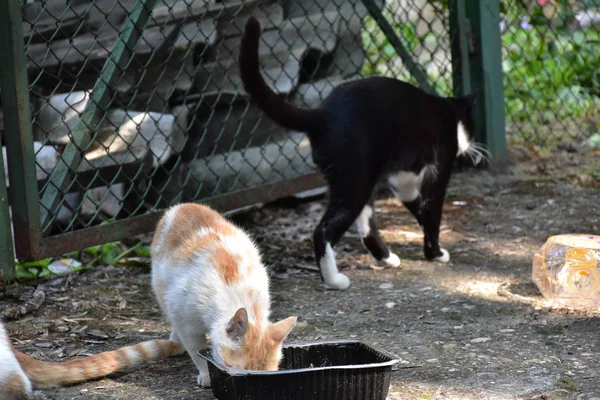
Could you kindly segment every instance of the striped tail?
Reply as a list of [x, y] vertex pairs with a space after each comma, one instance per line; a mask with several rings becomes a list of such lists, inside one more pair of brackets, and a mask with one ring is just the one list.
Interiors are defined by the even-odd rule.
[[73, 384], [103, 377], [115, 372], [138, 366], [151, 361], [182, 354], [186, 351], [181, 344], [175, 341], [163, 340], [153, 340], [140, 343], [132, 346], [124, 347], [114, 351], [106, 352], [80, 359], [66, 362], [44, 362], [36, 360], [15, 350], [14, 352], [23, 370], [32, 382], [33, 386], [39, 389]]

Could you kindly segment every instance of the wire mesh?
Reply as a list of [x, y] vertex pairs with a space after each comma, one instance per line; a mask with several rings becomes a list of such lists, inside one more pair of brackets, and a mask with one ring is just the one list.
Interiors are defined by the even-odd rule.
[[[72, 177], [57, 208], [46, 208], [52, 215], [42, 228], [47, 235], [53, 236], [148, 213], [178, 202], [201, 200], [297, 178], [316, 172], [310, 156], [310, 146], [303, 133], [284, 130], [262, 115], [243, 92], [237, 61], [240, 40], [248, 16], [255, 15], [264, 29], [259, 51], [264, 78], [274, 90], [296, 104], [313, 108], [343, 81], [376, 74], [390, 76], [421, 84], [366, 10], [359, 0], [158, 0], [137, 44], [129, 49], [128, 59], [121, 63], [101, 110], [99, 126], [89, 126], [93, 140], [82, 150], [83, 161], [77, 170], [69, 165]], [[506, 101], [509, 135], [514, 142], [532, 140], [546, 146], [556, 138], [585, 131], [583, 121], [598, 121], [598, 62], [597, 39], [598, 0], [559, 2], [537, 0], [529, 2], [507, 2], [503, 6], [503, 20], [498, 22], [503, 34]], [[21, 2], [32, 110], [38, 185], [41, 194], [49, 187], [49, 175], [63, 160], [64, 149], [72, 140], [72, 131], [91, 101], [91, 92], [127, 18], [140, 0], [28, 0]], [[425, 74], [427, 82], [440, 96], [453, 94], [449, 10], [456, 0], [380, 0], [375, 2], [395, 30], [411, 61]], [[550, 16], [547, 11], [548, 3], [558, 10]]]
[[593, 135], [600, 133], [600, 0], [537, 0], [524, 2], [502, 1], [502, 20], [498, 23], [502, 33], [503, 51], [504, 84], [506, 101], [507, 131], [509, 143], [525, 145], [547, 152], [560, 148], [578, 148], [586, 144]]

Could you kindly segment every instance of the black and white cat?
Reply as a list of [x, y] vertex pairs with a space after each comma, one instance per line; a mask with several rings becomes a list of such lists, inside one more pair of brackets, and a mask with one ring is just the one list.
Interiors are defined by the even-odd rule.
[[475, 94], [459, 98], [443, 98], [428, 94], [413, 85], [390, 78], [374, 77], [347, 82], [334, 89], [317, 109], [302, 109], [286, 102], [268, 87], [260, 73], [258, 50], [261, 31], [260, 23], [253, 17], [248, 20], [242, 40], [239, 62], [244, 87], [255, 103], [272, 119], [283, 127], [306, 133], [311, 144], [313, 160], [324, 176], [328, 184], [330, 197], [326, 212], [314, 232], [314, 251], [323, 282], [330, 288], [346, 289], [350, 283], [348, 277], [338, 271], [333, 248], [348, 228], [356, 221], [364, 245], [376, 260], [393, 267], [400, 266], [400, 258], [390, 251], [380, 236], [375, 222], [373, 190], [378, 180], [387, 175], [390, 189], [414, 216], [424, 232], [424, 251], [426, 259], [447, 262], [450, 258], [448, 251], [440, 247], [438, 238], [446, 189], [457, 155], [463, 153], [481, 156], [481, 149], [470, 144], [474, 133], [473, 105]]

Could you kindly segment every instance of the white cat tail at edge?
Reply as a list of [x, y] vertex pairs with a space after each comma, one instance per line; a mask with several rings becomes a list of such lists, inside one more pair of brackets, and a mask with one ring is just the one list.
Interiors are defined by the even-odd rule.
[[442, 255], [436, 258], [435, 257], [435, 261], [446, 263], [450, 261], [450, 256], [449, 252], [445, 249], [441, 248]]
[[330, 288], [335, 289], [342, 290], [347, 289], [350, 285], [350, 281], [348, 277], [338, 271], [337, 268], [335, 258], [335, 254], [330, 244], [331, 243], [326, 243], [326, 251], [323, 257], [320, 262], [321, 272], [323, 276], [325, 285]]
[[462, 154], [468, 151], [471, 145], [465, 128], [462, 122], [459, 121], [457, 127], [458, 150], [458, 155]]

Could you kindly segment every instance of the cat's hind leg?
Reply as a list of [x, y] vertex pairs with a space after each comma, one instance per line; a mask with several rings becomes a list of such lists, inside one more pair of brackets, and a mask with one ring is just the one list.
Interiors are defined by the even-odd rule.
[[391, 267], [398, 267], [401, 263], [400, 258], [395, 254], [391, 252], [381, 237], [376, 224], [375, 215], [374, 199], [372, 196], [369, 201], [363, 208], [356, 222], [359, 234], [365, 247], [373, 257], [377, 261]]
[[339, 272], [336, 264], [335, 255], [333, 249], [339, 240], [347, 230], [354, 222], [362, 211], [364, 203], [359, 205], [353, 204], [346, 204], [332, 192], [330, 202], [324, 215], [314, 232], [313, 238], [315, 257], [321, 274], [321, 278], [325, 285], [330, 288], [342, 290], [348, 288], [350, 284], [349, 278], [345, 275]]
[[402, 201], [404, 206], [415, 218], [420, 228], [422, 232], [423, 230], [422, 208], [423, 202], [420, 194], [417, 198], [411, 201]]

